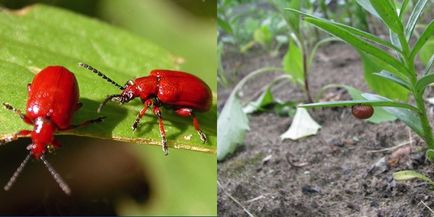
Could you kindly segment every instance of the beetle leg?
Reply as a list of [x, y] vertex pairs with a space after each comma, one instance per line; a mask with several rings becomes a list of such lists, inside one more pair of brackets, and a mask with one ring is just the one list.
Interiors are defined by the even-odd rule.
[[33, 131], [29, 130], [22, 130], [20, 131], [19, 131], [13, 135], [0, 140], [0, 145], [3, 144], [7, 143], [8, 142], [14, 141], [18, 139], [18, 136], [25, 136], [31, 133]]
[[199, 122], [194, 114], [192, 109], [188, 108], [181, 108], [177, 110], [176, 109], [176, 114], [182, 117], [192, 117], [193, 119], [193, 125], [199, 135], [202, 142], [205, 143], [207, 142], [207, 138], [205, 134], [200, 128]]
[[144, 102], [144, 106], [142, 110], [140, 111], [135, 120], [135, 121], [132, 126], [133, 131], [137, 131], [136, 130], [140, 121], [143, 117], [145, 114], [147, 110], [153, 103], [152, 99], [149, 99]]
[[3, 103], [3, 106], [7, 109], [15, 113], [20, 116], [20, 118], [24, 120], [25, 122], [30, 124], [34, 122], [24, 114], [21, 111], [21, 110], [15, 108], [11, 105], [8, 103]]
[[95, 119], [88, 120], [76, 125], [71, 125], [67, 128], [63, 129], [60, 130], [69, 130], [74, 129], [80, 127], [84, 127], [91, 124], [96, 123], [97, 123], [101, 122], [107, 117], [103, 116]]
[[167, 154], [168, 156], [168, 149], [166, 135], [164, 127], [163, 120], [161, 113], [161, 112], [158, 106], [154, 105], [153, 110], [154, 113], [157, 117], [159, 121], [159, 128], [162, 141], [161, 146], [162, 144], [162, 148], [166, 156]]

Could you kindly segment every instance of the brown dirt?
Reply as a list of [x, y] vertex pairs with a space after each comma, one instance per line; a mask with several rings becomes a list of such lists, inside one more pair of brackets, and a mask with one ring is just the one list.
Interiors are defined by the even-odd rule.
[[[371, 167], [381, 158], [390, 156], [390, 152], [371, 153], [370, 150], [387, 148], [409, 140], [409, 130], [399, 121], [384, 123], [376, 125], [353, 118], [349, 109], [310, 109], [311, 115], [322, 127], [318, 135], [295, 141], [281, 141], [279, 136], [287, 130], [292, 120], [292, 117], [281, 117], [271, 112], [267, 112], [250, 116], [250, 129], [245, 140], [245, 144], [226, 160], [218, 164], [218, 175], [221, 186], [218, 190], [218, 213], [222, 216], [248, 216], [242, 208], [226, 195], [229, 194], [238, 200], [245, 209], [257, 216], [429, 216], [433, 214], [421, 202], [432, 208], [434, 207], [434, 195], [427, 184], [418, 181], [404, 182], [393, 181], [392, 173], [404, 169], [414, 169], [432, 178], [434, 173], [433, 166], [424, 160], [422, 152], [415, 152], [404, 158], [394, 167], [370, 171]], [[353, 86], [364, 91], [368, 90], [363, 78], [362, 67], [359, 56], [353, 49], [346, 45], [337, 43], [320, 50], [309, 78], [312, 92], [316, 94], [322, 86], [333, 83], [339, 83]], [[271, 57], [266, 52], [258, 50], [242, 55], [228, 48], [223, 58], [224, 68], [230, 79], [236, 82], [245, 75], [253, 70], [267, 66], [280, 66], [281, 57]], [[303, 91], [289, 83], [274, 91], [276, 97], [286, 100], [303, 100]], [[246, 99], [271, 80], [273, 76], [264, 76], [248, 84], [243, 92]], [[219, 108], [221, 109], [232, 88], [220, 88], [219, 89]], [[413, 150], [424, 146], [414, 135]], [[263, 159], [270, 154], [272, 158], [264, 163]]]

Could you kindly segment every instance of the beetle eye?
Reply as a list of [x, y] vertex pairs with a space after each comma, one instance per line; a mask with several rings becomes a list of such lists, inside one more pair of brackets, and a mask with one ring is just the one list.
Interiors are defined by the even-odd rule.
[[127, 83], [127, 85], [131, 85], [130, 86], [134, 85], [134, 82], [131, 80], [130, 79]]

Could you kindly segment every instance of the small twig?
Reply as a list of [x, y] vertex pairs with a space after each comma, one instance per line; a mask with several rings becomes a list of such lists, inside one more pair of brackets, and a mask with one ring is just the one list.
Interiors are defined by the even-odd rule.
[[263, 198], [265, 198], [265, 196], [263, 195], [261, 195], [259, 196], [249, 200], [245, 201], [245, 203], [249, 203], [259, 200]]
[[246, 213], [251, 217], [256, 217], [246, 209], [238, 200], [228, 193], [226, 191], [220, 183], [221, 182], [217, 181], [218, 186], [222, 189], [222, 192], [226, 195], [232, 200], [239, 206], [243, 209], [245, 213]]
[[367, 153], [372, 153], [385, 152], [394, 150], [398, 148], [406, 145], [411, 144], [411, 142], [410, 141], [406, 141], [404, 142], [403, 142], [395, 146], [382, 149], [374, 150], [368, 150]]
[[433, 209], [431, 209], [427, 204], [422, 201], [420, 201], [420, 203], [418, 205], [422, 203], [433, 215], [434, 213]]

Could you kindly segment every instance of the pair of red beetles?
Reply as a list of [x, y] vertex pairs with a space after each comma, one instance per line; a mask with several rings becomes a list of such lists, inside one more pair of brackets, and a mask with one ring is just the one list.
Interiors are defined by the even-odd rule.
[[[20, 136], [31, 135], [32, 143], [28, 147], [29, 153], [3, 189], [9, 190], [21, 172], [31, 156], [42, 161], [66, 195], [71, 193], [70, 188], [44, 157], [46, 151], [61, 147], [59, 142], [54, 137], [54, 132], [69, 130], [101, 121], [106, 117], [101, 117], [75, 125], [71, 124], [72, 116], [82, 105], [79, 101], [79, 90], [77, 81], [73, 73], [61, 66], [49, 66], [39, 72], [28, 86], [28, 98], [25, 114], [6, 103], [2, 103], [6, 108], [18, 114], [23, 121], [33, 126], [34, 130], [22, 130], [11, 136], [0, 141], [1, 144], [15, 140]], [[123, 87], [96, 69], [81, 62], [79, 65], [93, 72], [122, 90], [121, 94], [109, 95], [100, 105], [97, 111], [100, 112], [103, 106], [110, 100], [124, 104], [139, 96], [144, 105], [131, 128], [135, 131], [141, 119], [145, 114], [148, 108], [152, 108], [159, 121], [162, 149], [167, 156], [168, 148], [160, 107], [164, 106], [174, 110], [181, 117], [192, 117], [194, 126], [202, 141], [206, 142], [207, 138], [200, 128], [199, 123], [193, 112], [206, 112], [211, 108], [212, 96], [210, 88], [201, 80], [195, 76], [184, 72], [168, 70], [152, 70], [148, 76], [128, 81]]]

